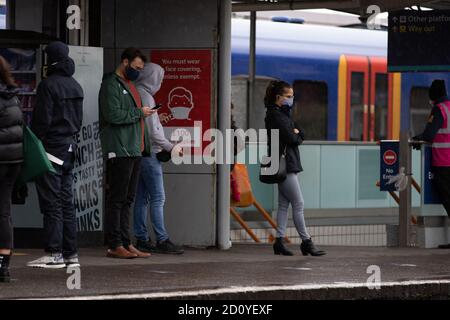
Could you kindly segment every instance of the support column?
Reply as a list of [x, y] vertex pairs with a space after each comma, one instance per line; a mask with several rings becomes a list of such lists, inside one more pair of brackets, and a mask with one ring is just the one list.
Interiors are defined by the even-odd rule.
[[411, 149], [408, 142], [409, 138], [409, 133], [406, 131], [400, 133], [400, 168], [404, 167], [404, 171], [408, 178], [408, 182], [406, 188], [400, 192], [399, 220], [399, 247], [406, 247], [410, 246], [410, 232], [411, 210]]
[[[231, 0], [221, 0], [220, 4], [219, 52], [218, 111], [218, 128], [225, 136], [226, 129], [230, 129], [231, 125], [231, 30], [231, 19], [232, 9]], [[217, 245], [219, 249], [226, 250], [231, 247], [230, 234], [230, 166], [227, 164], [219, 164], [217, 167]], [[227, 149], [225, 152], [229, 152]]]

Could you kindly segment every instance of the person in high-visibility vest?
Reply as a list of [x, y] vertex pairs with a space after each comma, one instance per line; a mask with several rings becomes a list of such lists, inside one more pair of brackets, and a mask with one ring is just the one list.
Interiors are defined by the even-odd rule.
[[[434, 80], [429, 90], [430, 103], [433, 107], [425, 128], [423, 133], [412, 138], [414, 140], [422, 140], [432, 143], [432, 168], [435, 184], [443, 205], [450, 219], [450, 101], [448, 97], [444, 80]], [[420, 145], [414, 143], [413, 147], [420, 150]]]

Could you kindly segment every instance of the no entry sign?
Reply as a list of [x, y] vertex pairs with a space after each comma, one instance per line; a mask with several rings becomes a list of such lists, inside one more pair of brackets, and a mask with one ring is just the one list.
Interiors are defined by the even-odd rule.
[[389, 166], [391, 166], [396, 163], [397, 159], [397, 154], [394, 150], [388, 149], [390, 150], [385, 151], [383, 155], [383, 159], [385, 164]]
[[388, 141], [381, 141], [380, 144], [380, 191], [396, 191], [395, 184], [387, 184], [390, 178], [399, 174], [399, 141], [394, 141], [390, 140]]

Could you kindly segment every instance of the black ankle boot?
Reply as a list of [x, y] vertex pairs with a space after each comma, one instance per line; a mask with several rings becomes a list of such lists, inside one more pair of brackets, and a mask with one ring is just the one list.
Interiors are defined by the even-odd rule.
[[284, 245], [283, 240], [282, 238], [276, 238], [275, 242], [273, 246], [274, 254], [277, 255], [293, 256], [293, 253], [287, 249]]
[[321, 256], [327, 254], [323, 251], [318, 249], [314, 244], [311, 239], [307, 239], [302, 241], [300, 248], [303, 255], [306, 256], [309, 254], [312, 256]]
[[10, 265], [10, 255], [0, 255], [0, 283], [10, 282], [9, 263]]

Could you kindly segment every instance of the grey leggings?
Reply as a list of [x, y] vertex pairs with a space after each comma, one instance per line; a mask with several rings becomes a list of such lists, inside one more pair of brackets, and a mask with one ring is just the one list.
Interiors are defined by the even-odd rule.
[[285, 236], [288, 218], [288, 208], [290, 203], [292, 206], [293, 219], [296, 228], [302, 240], [310, 239], [310, 235], [307, 233], [304, 217], [304, 201], [299, 182], [296, 173], [288, 173], [285, 181], [278, 184], [278, 201], [277, 224], [277, 237], [283, 237]]

